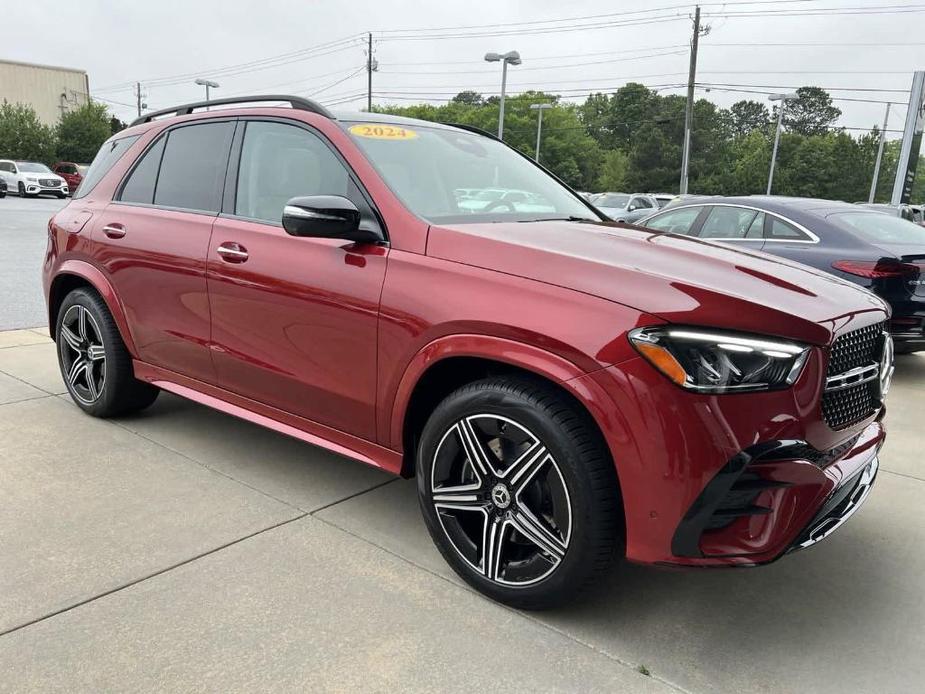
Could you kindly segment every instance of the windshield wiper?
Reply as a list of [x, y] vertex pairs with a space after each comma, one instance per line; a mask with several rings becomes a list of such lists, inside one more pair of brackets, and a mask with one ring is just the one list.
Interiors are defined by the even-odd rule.
[[519, 223], [528, 223], [536, 222], [557, 221], [584, 222], [596, 222], [600, 220], [575, 216], [569, 216], [565, 217], [544, 218], [524, 220], [518, 220]]

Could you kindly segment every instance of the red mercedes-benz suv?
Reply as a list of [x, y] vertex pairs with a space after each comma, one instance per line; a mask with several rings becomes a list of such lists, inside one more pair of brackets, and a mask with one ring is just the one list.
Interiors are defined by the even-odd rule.
[[887, 305], [865, 289], [788, 261], [693, 238], [605, 223], [593, 208], [545, 169], [493, 137], [471, 129], [366, 113], [334, 115], [311, 101], [289, 97], [253, 97], [187, 105], [143, 117], [104, 144], [73, 201], [50, 221], [44, 280], [51, 328], [67, 388], [78, 406], [93, 416], [109, 417], [142, 409], [166, 390], [403, 476], [415, 476], [425, 523], [446, 561], [469, 583], [493, 598], [526, 608], [560, 603], [597, 578], [616, 554], [640, 563], [693, 566], [746, 566], [766, 563], [825, 538], [861, 506], [877, 473], [885, 395], [893, 372]]

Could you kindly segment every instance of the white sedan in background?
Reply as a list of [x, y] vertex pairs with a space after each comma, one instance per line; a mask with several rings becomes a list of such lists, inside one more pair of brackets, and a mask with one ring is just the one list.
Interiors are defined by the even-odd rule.
[[60, 198], [65, 198], [69, 191], [67, 183], [62, 177], [55, 174], [44, 164], [24, 161], [0, 160], [0, 176], [7, 183], [8, 193], [17, 192], [20, 197], [35, 196], [41, 194], [53, 194]]

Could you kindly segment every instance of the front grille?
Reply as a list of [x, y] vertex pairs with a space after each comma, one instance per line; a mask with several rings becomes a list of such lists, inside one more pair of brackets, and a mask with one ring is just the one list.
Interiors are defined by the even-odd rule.
[[44, 187], [59, 187], [59, 181], [55, 179], [39, 179], [39, 184]]
[[[845, 388], [825, 392], [822, 401], [823, 418], [829, 427], [836, 430], [845, 428], [870, 416], [879, 405], [879, 379], [869, 381]], [[827, 378], [838, 376], [855, 369], [873, 364], [878, 364], [883, 340], [884, 323], [878, 323], [839, 336], [835, 341], [831, 350], [827, 372]]]

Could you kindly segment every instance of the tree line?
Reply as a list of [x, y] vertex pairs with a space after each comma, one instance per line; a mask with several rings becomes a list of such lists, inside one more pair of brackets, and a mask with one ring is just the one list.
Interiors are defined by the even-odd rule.
[[[663, 95], [638, 83], [629, 83], [613, 94], [592, 94], [581, 104], [563, 102], [556, 94], [529, 92], [506, 98], [504, 140], [532, 157], [535, 146], [537, 114], [529, 105], [549, 102], [556, 107], [544, 111], [540, 161], [573, 187], [583, 191], [678, 192], [686, 100], [682, 95]], [[854, 202], [868, 199], [880, 133], [878, 128], [855, 135], [835, 125], [841, 113], [825, 90], [810, 86], [797, 89], [798, 98], [786, 105], [774, 181], [773, 194], [827, 198]], [[765, 193], [778, 111], [756, 100], [742, 100], [725, 109], [702, 97], [694, 105], [688, 191], [700, 194], [731, 195], [761, 194]], [[377, 111], [440, 122], [465, 124], [496, 133], [499, 108], [498, 97], [485, 98], [477, 92], [463, 91], [445, 105], [382, 106]], [[886, 142], [876, 196], [877, 201], [889, 201], [898, 158], [899, 141]], [[925, 176], [917, 176], [912, 202], [925, 201]]]
[[[540, 161], [574, 188], [585, 191], [674, 192], [678, 190], [686, 100], [682, 95], [663, 95], [638, 83], [629, 83], [612, 94], [592, 94], [581, 104], [562, 102], [557, 95], [530, 91], [506, 99], [504, 140], [532, 157], [535, 147], [537, 112], [529, 107], [536, 103], [550, 103], [556, 107], [544, 111]], [[867, 199], [880, 135], [877, 127], [856, 135], [834, 125], [842, 114], [826, 91], [816, 86], [797, 89], [798, 98], [787, 104], [774, 181], [774, 194], [828, 198], [853, 202]], [[725, 195], [764, 194], [778, 113], [757, 100], [742, 100], [725, 109], [704, 98], [694, 103], [689, 180], [690, 193]], [[101, 104], [94, 102], [64, 114], [55, 128], [43, 125], [30, 105], [0, 103], [0, 157], [52, 163], [57, 160], [90, 162], [104, 140], [126, 126]], [[496, 133], [499, 108], [498, 97], [485, 98], [475, 91], [462, 91], [446, 105], [377, 106], [376, 111], [447, 123], [461, 123]], [[899, 141], [886, 142], [875, 200], [889, 201], [898, 158]], [[925, 202], [925, 174], [917, 176], [911, 201]]]
[[123, 122], [109, 114], [105, 105], [92, 101], [85, 105], [65, 113], [54, 127], [43, 124], [31, 106], [19, 103], [13, 104], [4, 101], [0, 106], [0, 158], [41, 162], [49, 165], [57, 161], [69, 161], [79, 163], [90, 163], [103, 142], [116, 132], [126, 127]]

